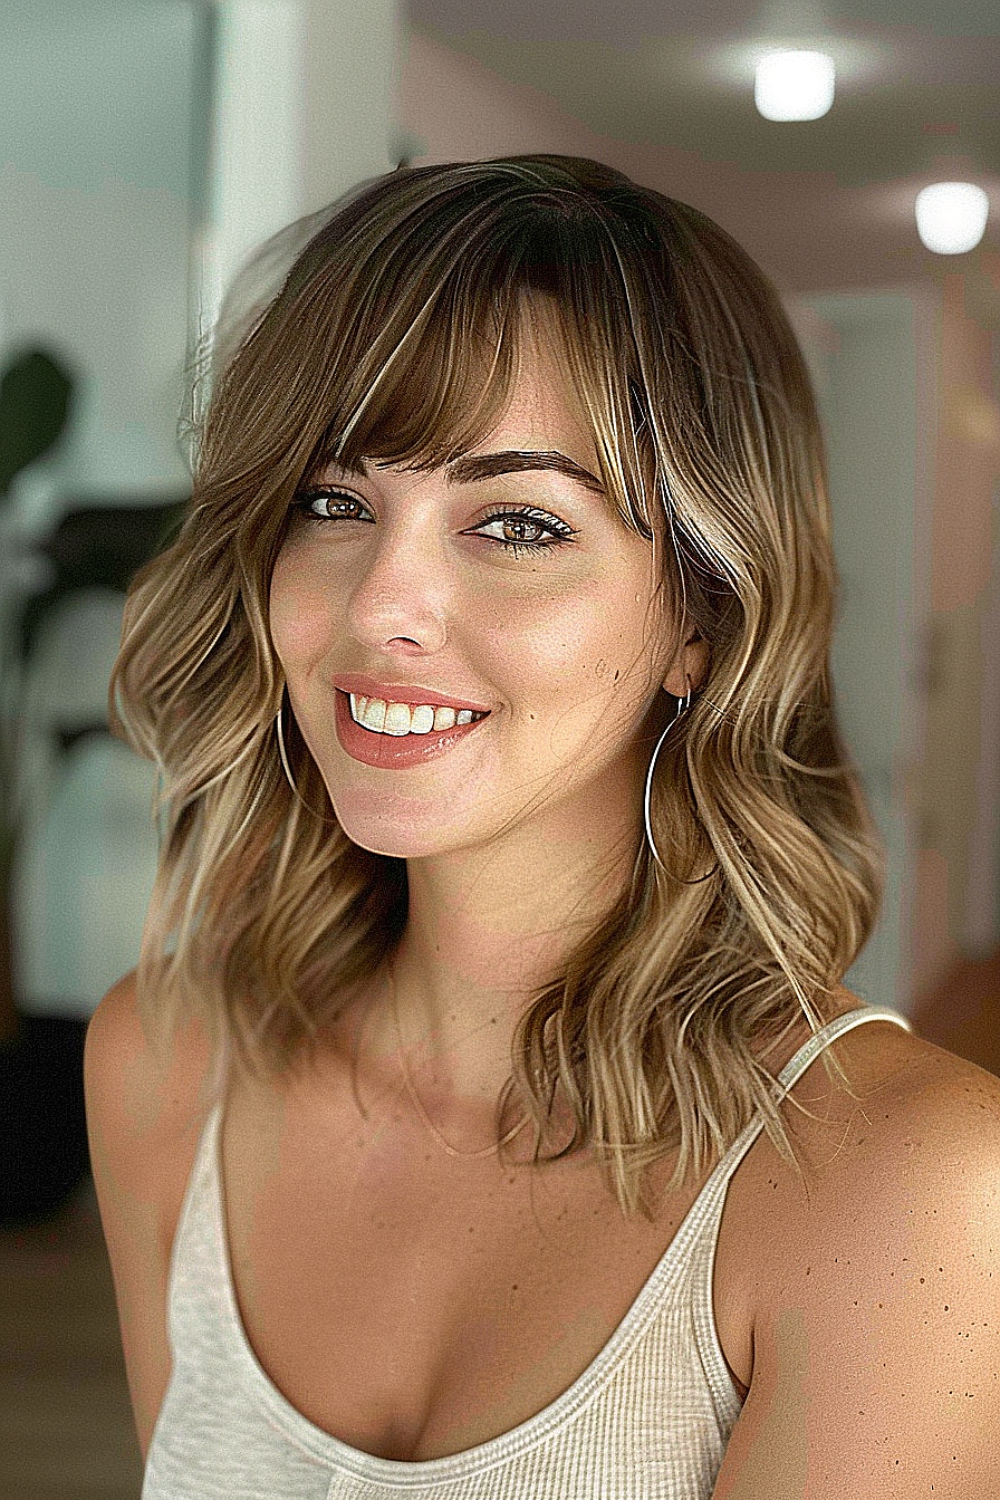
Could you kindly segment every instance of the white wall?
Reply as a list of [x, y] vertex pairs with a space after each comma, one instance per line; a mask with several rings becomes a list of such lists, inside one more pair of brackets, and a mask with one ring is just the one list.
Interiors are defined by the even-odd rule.
[[33, 338], [45, 338], [83, 377], [76, 413], [59, 462], [49, 466], [54, 486], [97, 492], [184, 487], [187, 475], [176, 437], [186, 346], [194, 69], [198, 26], [197, 7], [164, 0], [136, 0], [127, 11], [111, 0], [81, 0], [70, 7], [10, 2], [0, 13], [0, 200], [0, 347], [7, 353]]
[[394, 108], [401, 37], [397, 0], [365, 0], [363, 7], [350, 0], [216, 0], [213, 124], [209, 157], [206, 222], [202, 230], [202, 328], [209, 328], [231, 279], [255, 247], [291, 221], [322, 208], [359, 181], [392, 169], [401, 148]]
[[1000, 942], [1000, 636], [1000, 333], [961, 269], [945, 275], [928, 372], [937, 391], [933, 529], [928, 570], [928, 717], [921, 776], [924, 814], [920, 866], [919, 908], [915, 930], [918, 993], [932, 993], [962, 959], [983, 960]]
[[535, 89], [505, 81], [473, 59], [461, 55], [422, 32], [410, 31], [405, 38], [399, 86], [399, 114], [402, 127], [409, 139], [409, 155], [415, 166], [457, 160], [478, 160], [496, 156], [540, 152], [590, 156], [627, 171], [628, 149], [621, 143], [595, 133]]

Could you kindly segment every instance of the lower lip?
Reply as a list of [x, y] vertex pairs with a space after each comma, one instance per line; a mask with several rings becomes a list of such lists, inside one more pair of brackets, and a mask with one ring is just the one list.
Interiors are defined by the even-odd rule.
[[348, 694], [336, 689], [335, 723], [338, 739], [345, 752], [357, 761], [379, 768], [397, 770], [419, 765], [445, 753], [487, 721], [485, 717], [467, 724], [420, 735], [393, 736], [366, 729], [352, 719]]

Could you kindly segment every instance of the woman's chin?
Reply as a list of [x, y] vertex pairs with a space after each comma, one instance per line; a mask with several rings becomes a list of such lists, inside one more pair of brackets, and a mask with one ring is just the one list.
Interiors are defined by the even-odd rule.
[[404, 859], [412, 859], [445, 853], [469, 843], [468, 831], [445, 830], [438, 823], [432, 827], [423, 827], [413, 820], [408, 822], [362, 815], [348, 816], [338, 807], [336, 811], [341, 828], [352, 842], [371, 853]]

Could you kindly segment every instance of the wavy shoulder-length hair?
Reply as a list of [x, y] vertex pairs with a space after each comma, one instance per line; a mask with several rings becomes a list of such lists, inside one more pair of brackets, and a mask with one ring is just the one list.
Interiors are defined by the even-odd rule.
[[[626, 1215], [651, 1212], [647, 1168], [678, 1151], [667, 1191], [708, 1170], [760, 1109], [774, 1147], [801, 1172], [779, 1113], [778, 1081], [762, 1062], [804, 1015], [814, 1032], [831, 1015], [826, 1003], [871, 933], [882, 897], [885, 854], [837, 725], [828, 659], [837, 593], [822, 435], [807, 367], [777, 292], [746, 252], [708, 216], [588, 159], [529, 155], [399, 170], [363, 184], [319, 218], [280, 286], [230, 333], [200, 431], [193, 495], [177, 538], [134, 578], [109, 697], [114, 730], [159, 767], [160, 862], [137, 969], [140, 1002], [151, 1034], [165, 1038], [184, 1018], [198, 1017], [216, 1044], [216, 1090], [230, 1059], [255, 1078], [272, 1077], [314, 1055], [325, 1030], [395, 947], [408, 919], [406, 862], [357, 847], [339, 826], [322, 777], [289, 713], [285, 713], [286, 776], [275, 725], [285, 687], [268, 626], [269, 583], [297, 488], [329, 456], [432, 468], [465, 453], [491, 431], [512, 391], [526, 306], [541, 300], [553, 311], [568, 385], [591, 424], [609, 503], [662, 557], [662, 592], [672, 618], [688, 620], [711, 647], [710, 674], [657, 757], [649, 818], [662, 865], [639, 836], [632, 883], [566, 961], [563, 975], [531, 996], [515, 1030], [510, 1076], [496, 1103], [498, 1139], [515, 1099], [536, 1127], [535, 1165], [590, 1147]], [[576, 1122], [570, 1144], [545, 1154], [557, 1088]]]

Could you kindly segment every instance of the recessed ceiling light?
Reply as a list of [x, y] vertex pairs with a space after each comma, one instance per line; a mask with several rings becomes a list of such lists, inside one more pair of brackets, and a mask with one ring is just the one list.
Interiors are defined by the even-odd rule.
[[835, 68], [833, 58], [824, 53], [813, 51], [776, 51], [764, 55], [757, 63], [755, 74], [755, 103], [763, 118], [778, 121], [808, 120], [820, 118], [828, 112], [833, 103], [835, 86]]
[[989, 211], [989, 200], [984, 190], [972, 182], [937, 182], [923, 189], [915, 199], [915, 213], [919, 237], [927, 249], [940, 254], [956, 254], [966, 252], [978, 245], [984, 234]]

